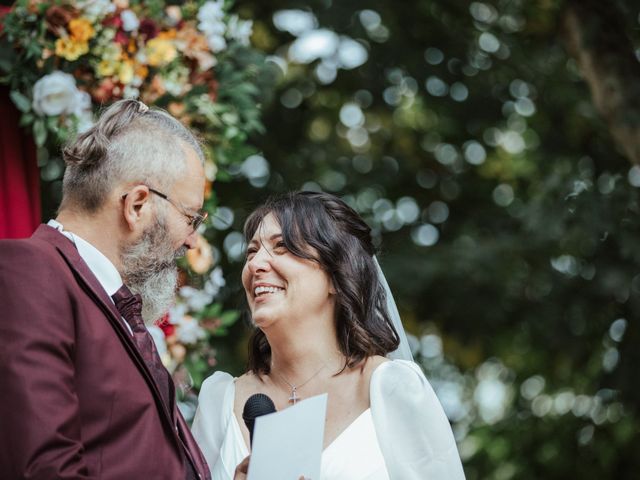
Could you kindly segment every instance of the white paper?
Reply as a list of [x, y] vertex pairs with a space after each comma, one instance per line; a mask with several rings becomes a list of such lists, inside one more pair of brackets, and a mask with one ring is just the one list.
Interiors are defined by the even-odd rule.
[[247, 480], [297, 480], [302, 476], [310, 480], [319, 480], [320, 474], [327, 399], [327, 394], [322, 394], [299, 402], [295, 405], [275, 413], [257, 417], [254, 428], [252, 450]]

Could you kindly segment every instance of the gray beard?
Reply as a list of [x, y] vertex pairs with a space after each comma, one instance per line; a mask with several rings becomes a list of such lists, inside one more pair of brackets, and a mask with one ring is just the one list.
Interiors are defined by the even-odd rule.
[[159, 217], [155, 224], [143, 232], [142, 236], [137, 242], [123, 247], [120, 256], [123, 280], [132, 292], [140, 295], [142, 299], [142, 316], [146, 325], [151, 325], [161, 318], [167, 312], [174, 302], [177, 285], [178, 275], [176, 260], [186, 254], [186, 247], [182, 246], [178, 250], [174, 251], [167, 233], [164, 222]]

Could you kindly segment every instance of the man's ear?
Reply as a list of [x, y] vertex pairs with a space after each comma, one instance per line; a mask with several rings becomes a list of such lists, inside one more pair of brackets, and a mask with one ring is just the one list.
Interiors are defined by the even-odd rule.
[[128, 193], [123, 196], [123, 216], [130, 230], [135, 230], [143, 219], [144, 214], [146, 209], [142, 208], [150, 201], [150, 193], [149, 188], [145, 185], [135, 185]]

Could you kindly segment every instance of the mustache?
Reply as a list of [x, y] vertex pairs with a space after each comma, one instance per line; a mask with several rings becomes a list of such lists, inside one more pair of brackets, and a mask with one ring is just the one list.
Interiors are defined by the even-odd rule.
[[[187, 247], [181, 247], [172, 254], [171, 257], [166, 258], [152, 262], [144, 272], [139, 272], [140, 274], [147, 275], [157, 273], [161, 273], [167, 270], [175, 270], [177, 267], [177, 263], [178, 259], [184, 257], [187, 252]], [[134, 274], [135, 277], [139, 276]]]
[[159, 271], [176, 268], [177, 260], [185, 256], [188, 248], [183, 246], [176, 250], [173, 254], [170, 259], [166, 259], [162, 261], [157, 262], [155, 266], [155, 271]]

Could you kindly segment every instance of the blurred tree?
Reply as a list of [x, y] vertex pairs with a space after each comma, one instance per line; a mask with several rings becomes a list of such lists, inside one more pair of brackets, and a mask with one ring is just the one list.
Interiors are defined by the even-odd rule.
[[612, 6], [607, 2], [570, 0], [567, 4], [564, 20], [566, 43], [571, 54], [577, 61], [584, 77], [590, 88], [594, 105], [608, 123], [611, 134], [629, 160], [635, 163], [640, 163], [640, 85], [637, 80], [640, 76], [640, 64], [634, 54], [633, 45], [626, 33], [625, 20], [621, 9]]
[[[263, 154], [247, 159], [233, 180], [217, 185], [218, 197], [236, 213], [232, 230], [239, 230], [247, 213], [269, 193], [298, 188], [320, 188], [343, 196], [368, 219], [381, 246], [381, 261], [396, 296], [408, 329], [420, 338], [419, 354], [454, 424], [469, 479], [633, 478], [640, 467], [640, 385], [633, 380], [640, 360], [640, 251], [638, 247], [640, 167], [630, 165], [638, 161], [640, 7], [635, 1], [429, 1], [407, 2], [341, 0], [246, 2], [238, 2], [243, 14], [256, 20], [253, 41], [271, 55], [283, 71], [278, 94], [266, 115], [267, 134], [256, 139]], [[228, 241], [227, 254], [237, 279], [240, 258]], [[239, 180], [249, 178], [251, 188]]]

